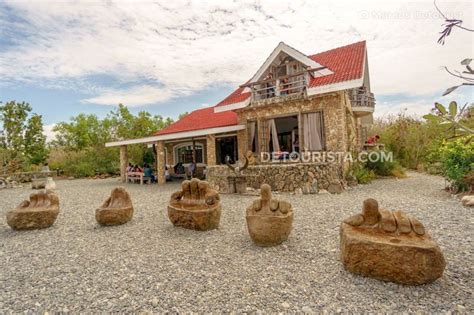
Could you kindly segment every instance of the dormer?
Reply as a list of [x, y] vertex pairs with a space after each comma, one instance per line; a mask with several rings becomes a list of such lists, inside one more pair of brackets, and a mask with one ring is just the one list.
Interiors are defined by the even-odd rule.
[[302, 94], [305, 92], [311, 79], [314, 78], [332, 74], [333, 72], [325, 66], [320, 64], [293, 48], [280, 41], [279, 44], [270, 55], [249, 82], [241, 86], [245, 92], [251, 92], [251, 103], [254, 103], [271, 98]]

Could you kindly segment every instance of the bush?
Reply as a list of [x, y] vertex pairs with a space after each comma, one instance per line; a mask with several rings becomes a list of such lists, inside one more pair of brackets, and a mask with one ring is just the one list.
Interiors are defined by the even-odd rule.
[[84, 177], [88, 177], [100, 174], [115, 174], [119, 173], [119, 162], [118, 153], [116, 148], [88, 148], [78, 151], [71, 151], [56, 147], [51, 152], [49, 160], [49, 165], [51, 170], [58, 169], [62, 170], [66, 176]]
[[466, 138], [460, 138], [454, 141], [446, 142], [439, 148], [439, 154], [443, 174], [451, 183], [455, 190], [465, 190], [469, 188], [466, 180], [474, 170], [474, 142], [470, 141]]
[[387, 152], [378, 151], [374, 151], [370, 153], [370, 159], [366, 162], [365, 167], [369, 170], [373, 171], [375, 175], [382, 176], [386, 176], [405, 177], [405, 173], [403, 169], [400, 164], [392, 160], [384, 159], [382, 158], [384, 154], [387, 154]]
[[373, 171], [369, 170], [362, 165], [357, 163], [353, 164], [351, 168], [350, 168], [346, 177], [351, 177], [355, 179], [359, 184], [367, 184], [371, 182], [375, 177], [375, 173]]

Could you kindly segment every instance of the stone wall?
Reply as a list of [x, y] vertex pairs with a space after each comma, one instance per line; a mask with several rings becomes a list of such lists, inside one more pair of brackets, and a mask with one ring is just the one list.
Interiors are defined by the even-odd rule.
[[7, 179], [7, 178], [11, 181], [13, 181], [19, 183], [32, 182], [30, 181], [34, 178], [40, 178], [53, 177], [57, 175], [57, 171], [51, 171], [47, 172], [21, 172], [10, 174], [0, 174], [0, 178]]
[[[274, 191], [289, 192], [314, 193], [321, 189], [328, 189], [331, 183], [342, 183], [343, 178], [342, 165], [335, 163], [289, 163], [287, 164], [266, 164], [250, 166], [243, 173], [247, 178], [247, 187], [256, 188], [260, 188], [261, 184], [265, 183], [269, 184]], [[228, 192], [227, 176], [233, 176], [233, 172], [226, 166], [216, 165], [208, 168], [207, 179], [213, 188], [224, 193]]]
[[[298, 115], [313, 111], [322, 111], [323, 115], [326, 151], [345, 152], [349, 150], [351, 140], [348, 139], [348, 123], [354, 123], [346, 118], [347, 114], [350, 114], [350, 108], [347, 103], [347, 97], [343, 91], [323, 95], [308, 97], [304, 97], [300, 96], [296, 97], [274, 98], [258, 102], [248, 107], [236, 111], [238, 115], [239, 124], [247, 124], [247, 120], [256, 120], [260, 122], [270, 118], [279, 117], [286, 115]], [[247, 133], [244, 131], [238, 133], [239, 153], [239, 157], [243, 156], [247, 150]], [[300, 129], [300, 144], [304, 143], [302, 133]], [[300, 122], [300, 128], [302, 127]]]

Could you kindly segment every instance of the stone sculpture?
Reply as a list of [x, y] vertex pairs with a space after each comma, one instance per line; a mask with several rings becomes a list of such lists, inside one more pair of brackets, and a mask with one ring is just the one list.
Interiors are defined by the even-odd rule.
[[290, 203], [272, 198], [271, 187], [267, 184], [261, 184], [261, 198], [253, 202], [252, 205], [247, 208], [246, 215], [247, 226], [250, 236], [255, 244], [261, 246], [274, 246], [280, 244], [287, 239], [292, 230], [293, 216], [293, 210]]
[[96, 209], [95, 215], [97, 222], [101, 225], [105, 226], [120, 225], [125, 223], [131, 220], [133, 216], [134, 210], [130, 196], [124, 188], [120, 187], [112, 190], [111, 196], [107, 198], [100, 208]]
[[33, 178], [31, 181], [32, 185], [32, 189], [38, 190], [41, 189], [45, 189], [47, 181], [46, 178]]
[[56, 184], [53, 179], [52, 177], [47, 177], [46, 184], [45, 183], [45, 188], [48, 190], [56, 190]]
[[172, 194], [168, 208], [168, 216], [173, 225], [189, 229], [204, 231], [218, 228], [221, 212], [220, 198], [218, 192], [210, 188], [208, 182], [194, 178], [182, 182], [181, 190]]
[[248, 165], [256, 165], [257, 163], [257, 159], [252, 151], [248, 150], [246, 153], [246, 157], [248, 161]]
[[442, 253], [438, 245], [425, 230], [421, 222], [401, 211], [392, 211], [380, 209], [376, 200], [372, 199], [364, 200], [362, 213], [348, 218], [341, 224], [340, 231], [341, 260], [348, 271], [377, 279], [404, 284], [422, 284], [434, 281], [442, 276], [445, 266], [445, 261]]
[[15, 209], [7, 212], [6, 218], [8, 224], [12, 229], [19, 230], [41, 229], [50, 227], [55, 221], [59, 213], [59, 199], [57, 195], [50, 191], [41, 191], [30, 195], [29, 200], [24, 201]]
[[242, 194], [246, 193], [246, 189], [247, 187], [246, 182], [246, 177], [241, 172], [248, 168], [249, 162], [248, 157], [244, 156], [245, 161], [243, 165], [241, 166], [239, 165], [235, 166], [231, 165], [229, 161], [229, 157], [225, 158], [226, 165], [233, 171], [234, 175], [228, 177], [228, 183], [229, 189], [228, 189], [230, 193], [235, 193]]

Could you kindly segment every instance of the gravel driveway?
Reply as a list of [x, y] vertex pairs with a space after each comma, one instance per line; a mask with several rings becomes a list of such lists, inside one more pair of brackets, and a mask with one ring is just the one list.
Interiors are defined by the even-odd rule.
[[[132, 197], [135, 209], [134, 219], [125, 225], [114, 227], [99, 227], [95, 222], [94, 211], [118, 183], [116, 179], [57, 181], [62, 211], [53, 227], [44, 230], [15, 232], [6, 225], [5, 212], [16, 206], [31, 193], [29, 187], [0, 191], [0, 313], [31, 311], [110, 312], [208, 311], [221, 312], [364, 312], [474, 312], [473, 235], [473, 209], [462, 207], [460, 203], [443, 192], [444, 180], [439, 177], [410, 173], [406, 180], [384, 179], [349, 190], [340, 195], [284, 195], [278, 196], [291, 202], [295, 210], [294, 230], [284, 245], [271, 248], [260, 248], [253, 245], [247, 233], [244, 212], [254, 197], [222, 195], [222, 213], [220, 229], [208, 232], [197, 232], [173, 227], [167, 218], [166, 207], [170, 194], [178, 188], [177, 182], [161, 187], [130, 184], [126, 186]], [[432, 284], [414, 287], [405, 286], [352, 275], [344, 270], [339, 260], [339, 224], [345, 217], [360, 211], [363, 199], [375, 197], [383, 208], [402, 209], [419, 218], [438, 242], [444, 252], [447, 266], [443, 277]]]

